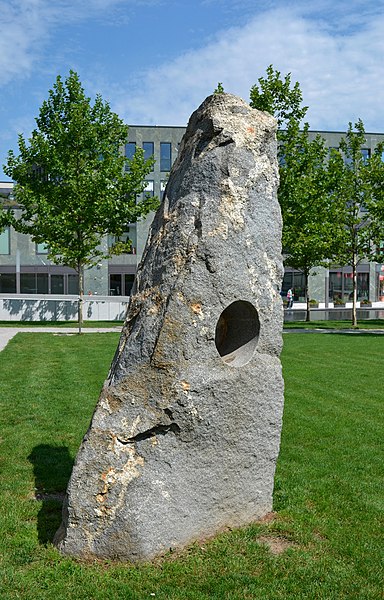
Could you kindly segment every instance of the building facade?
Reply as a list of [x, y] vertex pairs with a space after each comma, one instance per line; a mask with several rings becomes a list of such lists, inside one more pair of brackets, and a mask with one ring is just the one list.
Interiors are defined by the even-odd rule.
[[[0, 234], [0, 295], [77, 295], [77, 275], [72, 269], [54, 264], [47, 259], [47, 248], [42, 244], [34, 244], [28, 235], [16, 233], [12, 228], [8, 228]], [[153, 212], [147, 218], [136, 223], [127, 225], [125, 237], [132, 241], [131, 253], [112, 257], [85, 271], [85, 292], [90, 295], [109, 296], [129, 296], [137, 267], [143, 253], [149, 227], [153, 217]], [[155, 161], [153, 170], [146, 178], [146, 187], [144, 193], [162, 198], [171, 167], [177, 156], [181, 140], [185, 131], [185, 127], [147, 126], [130, 126], [128, 139], [125, 148], [126, 157], [131, 157], [137, 148], [143, 148], [146, 159], [154, 155]], [[320, 267], [313, 270], [309, 283], [309, 296], [325, 306], [331, 305], [337, 299], [350, 301], [352, 290], [352, 275], [350, 267], [330, 265], [329, 269]], [[381, 264], [365, 261], [358, 266], [358, 300], [384, 301], [384, 270]], [[286, 266], [282, 290], [283, 297], [290, 287], [295, 291], [295, 302], [303, 301], [304, 279], [301, 273]], [[323, 136], [329, 148], [338, 148], [343, 133], [335, 132], [312, 131], [308, 134], [313, 138], [319, 133]], [[369, 157], [378, 143], [384, 141], [384, 134], [366, 134], [366, 146], [363, 151], [365, 156]], [[0, 183], [0, 197], [12, 199], [13, 184], [8, 182]], [[112, 243], [113, 239], [103, 239], [100, 244], [105, 247]]]

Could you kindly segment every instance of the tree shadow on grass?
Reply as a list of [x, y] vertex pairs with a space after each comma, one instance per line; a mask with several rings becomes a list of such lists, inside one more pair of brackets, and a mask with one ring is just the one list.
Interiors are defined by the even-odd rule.
[[62, 506], [65, 495], [66, 488], [69, 480], [74, 462], [69, 452], [69, 448], [64, 446], [58, 447], [45, 444], [41, 444], [33, 448], [28, 458], [33, 466], [35, 481], [35, 499], [43, 503], [38, 515], [38, 521], [37, 525], [39, 542], [44, 545], [52, 541], [55, 534], [61, 523], [62, 515]]

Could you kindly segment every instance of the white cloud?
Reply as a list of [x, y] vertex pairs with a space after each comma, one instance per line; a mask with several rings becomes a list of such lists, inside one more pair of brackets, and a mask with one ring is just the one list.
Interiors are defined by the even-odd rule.
[[80, 2], [76, 0], [0, 0], [0, 8], [2, 31], [0, 38], [0, 87], [17, 78], [24, 78], [30, 75], [37, 69], [40, 62], [45, 60], [44, 53], [50, 39], [54, 37], [57, 28], [86, 19], [101, 17], [105, 20], [116, 18], [115, 11], [122, 7], [150, 4], [160, 0], [84, 0]]
[[18, 2], [9, 2], [5, 1], [0, 2], [0, 12], [2, 16], [2, 34], [0, 37], [0, 84], [7, 83], [15, 74], [29, 72], [32, 66], [33, 58], [37, 53], [37, 48], [43, 35], [43, 28], [38, 18], [38, 13], [35, 2], [26, 3], [23, 7]]
[[[361, 15], [358, 22], [353, 11], [337, 27], [333, 20], [327, 22], [324, 11], [331, 10], [331, 4], [324, 0], [318, 7], [317, 20], [308, 15], [301, 16], [298, 9], [275, 9], [266, 11], [253, 18], [244, 26], [220, 32], [210, 43], [198, 50], [185, 53], [169, 63], [145, 72], [135, 84], [130, 81], [114, 92], [113, 108], [129, 123], [185, 124], [190, 114], [216, 86], [218, 81], [223, 82], [225, 90], [249, 98], [249, 89], [265, 71], [266, 67], [271, 63], [284, 74], [291, 71], [293, 80], [300, 82], [306, 104], [310, 106], [308, 119], [312, 128], [345, 130], [349, 120], [362, 118], [368, 130], [383, 131], [382, 102], [384, 95], [384, 80], [382, 73], [384, 50], [384, 15], [367, 12]], [[322, 17], [319, 21], [320, 8]]]
[[[310, 106], [308, 119], [312, 128], [345, 130], [348, 121], [362, 117], [368, 131], [384, 131], [381, 102], [384, 95], [384, 79], [381, 74], [384, 51], [384, 21], [383, 0], [369, 4], [362, 0], [319, 0], [315, 3], [302, 0], [259, 0], [257, 4], [259, 13], [255, 16], [254, 0], [200, 0], [200, 4], [211, 3], [226, 11], [243, 24], [220, 32], [202, 44], [200, 49], [186, 52], [159, 67], [136, 73], [130, 68], [130, 79], [124, 81], [122, 71], [118, 82], [110, 80], [107, 63], [100, 65], [95, 58], [82, 80], [88, 93], [99, 92], [128, 123], [143, 124], [147, 123], [184, 125], [191, 113], [214, 89], [219, 81], [223, 83], [225, 90], [240, 95], [248, 101], [250, 88], [271, 63], [284, 74], [292, 71], [292, 79], [300, 82], [306, 104]], [[162, 0], [29, 0], [0, 0], [0, 12], [2, 16], [2, 34], [0, 38], [0, 87], [17, 79], [30, 77], [39, 70], [50, 70], [51, 64], [44, 55], [47, 49], [59, 53], [68, 52], [67, 47], [50, 44], [59, 28], [83, 20], [116, 18], [116, 13], [129, 19], [130, 12], [127, 8], [167, 2]], [[37, 88], [30, 92], [31, 98], [43, 92]], [[70, 55], [75, 62], [81, 50]], [[36, 106], [42, 102], [39, 95]]]

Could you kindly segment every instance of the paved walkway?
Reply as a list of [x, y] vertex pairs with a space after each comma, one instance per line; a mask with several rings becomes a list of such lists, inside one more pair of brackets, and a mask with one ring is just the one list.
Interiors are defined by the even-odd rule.
[[313, 334], [317, 333], [328, 334], [371, 334], [380, 335], [384, 334], [384, 329], [324, 329], [321, 328], [315, 329], [288, 328], [283, 330], [283, 334], [290, 333], [296, 333]]
[[[0, 327], [0, 351], [2, 351], [10, 340], [18, 333], [40, 333], [71, 334], [76, 335], [78, 332], [77, 328], [61, 327], [26, 327]], [[121, 332], [122, 328], [122, 324], [121, 326], [102, 328], [91, 328], [93, 327], [82, 328], [82, 333], [98, 333]]]

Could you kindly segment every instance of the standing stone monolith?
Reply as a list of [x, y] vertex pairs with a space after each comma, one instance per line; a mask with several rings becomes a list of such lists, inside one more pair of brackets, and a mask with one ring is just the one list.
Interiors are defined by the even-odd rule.
[[278, 169], [275, 119], [248, 106], [241, 98], [227, 94], [216, 94], [207, 98], [191, 117], [166, 188], [164, 199], [155, 217], [139, 269], [118, 348], [87, 433], [80, 448], [67, 491], [62, 524], [54, 541], [63, 553], [80, 557], [95, 556], [137, 561], [148, 560], [229, 527], [240, 526], [255, 521], [271, 510], [274, 474], [279, 447], [283, 405], [283, 385], [280, 358], [283, 313], [280, 290], [282, 276], [281, 241], [281, 217], [277, 199]]

